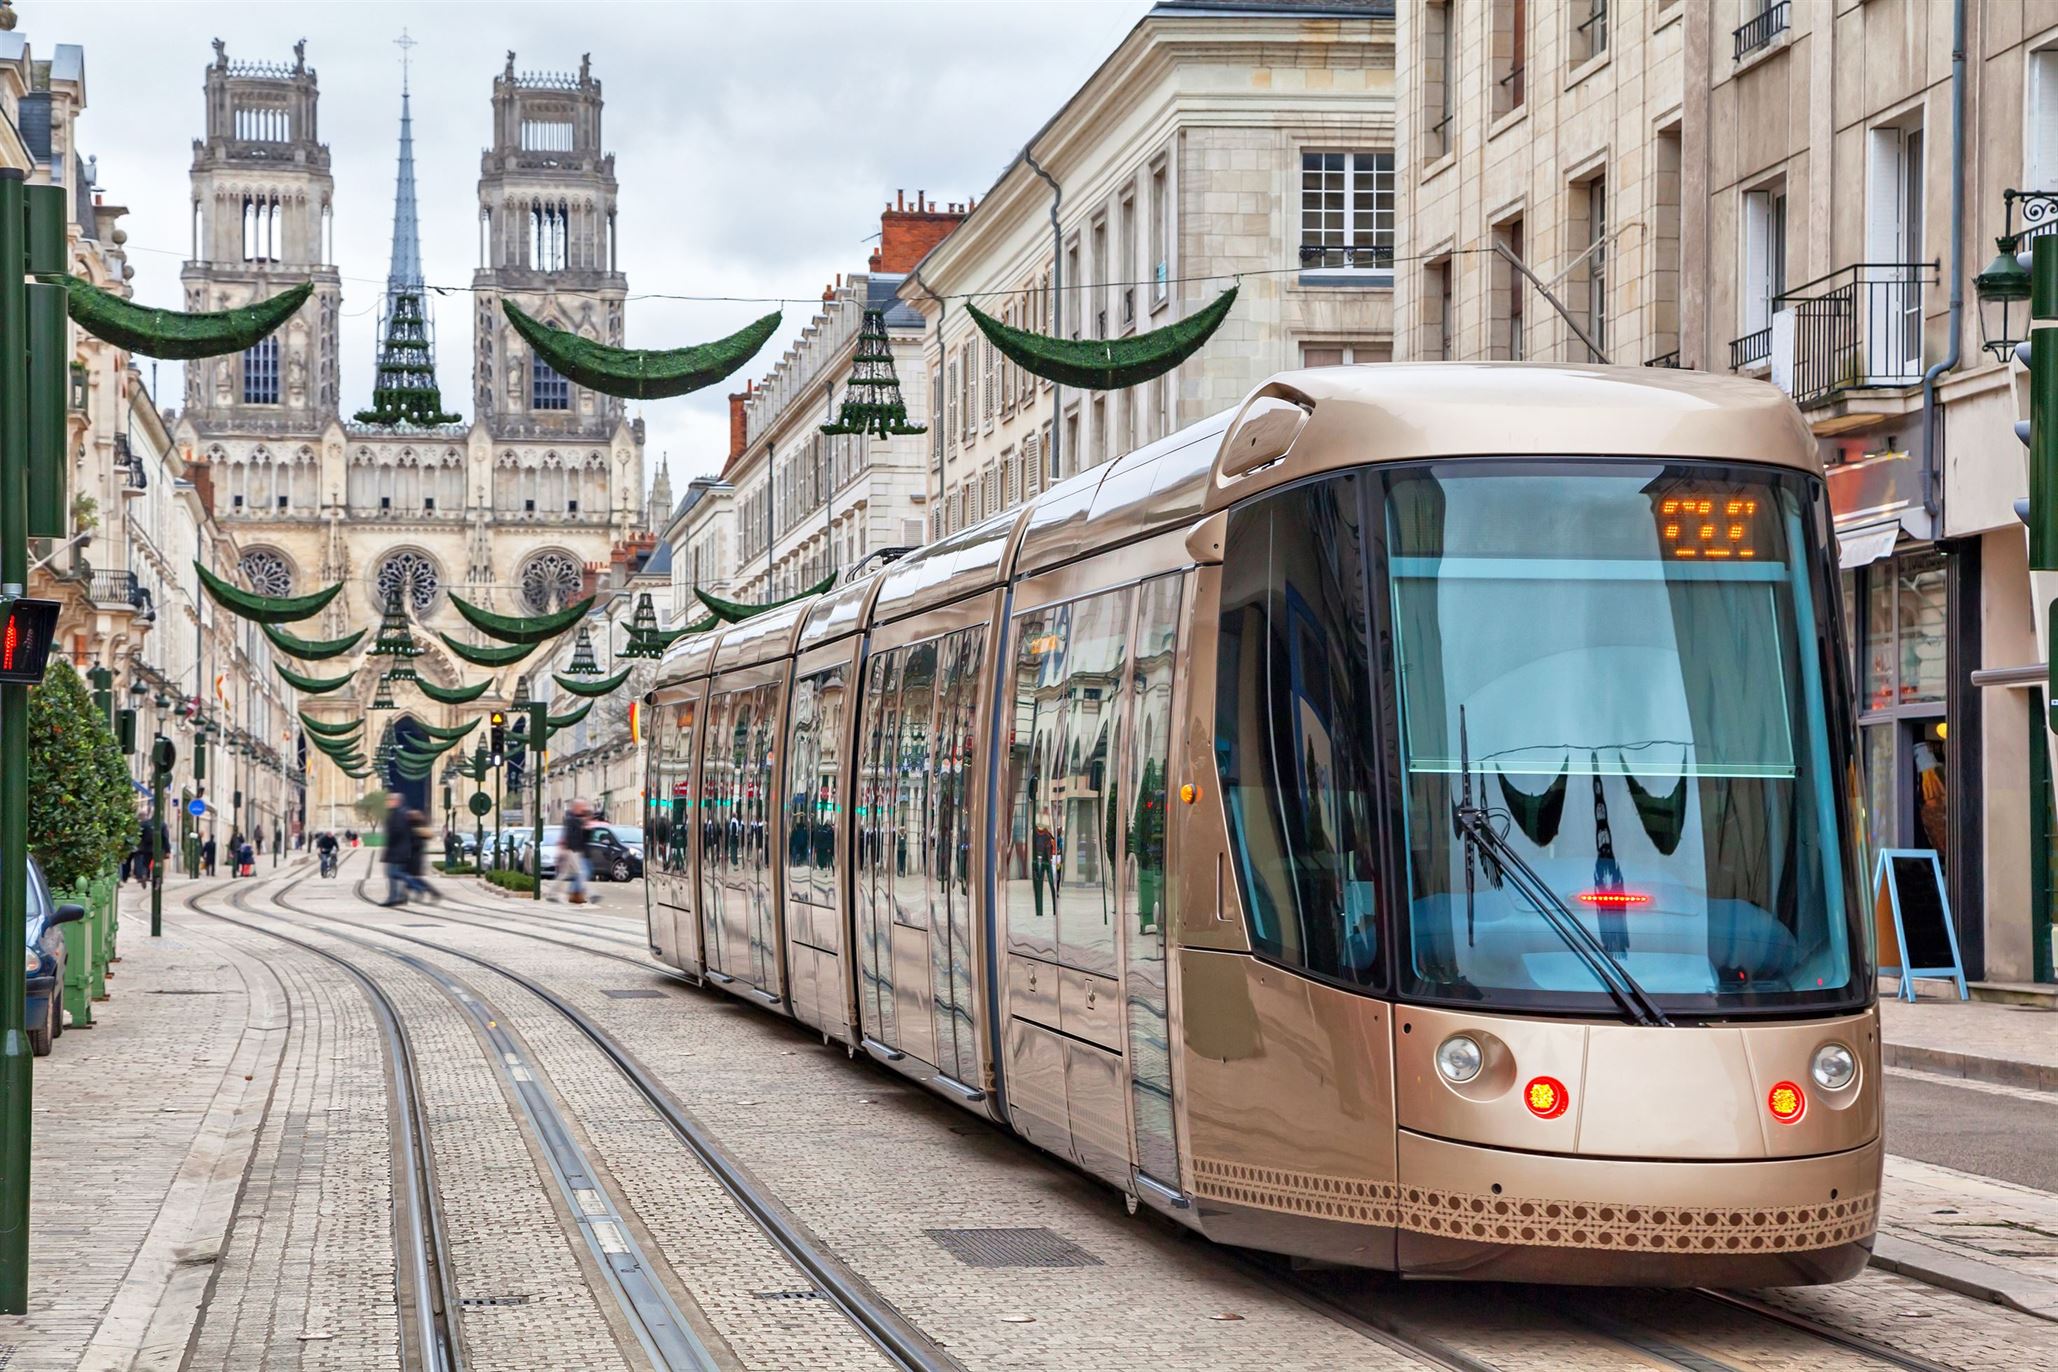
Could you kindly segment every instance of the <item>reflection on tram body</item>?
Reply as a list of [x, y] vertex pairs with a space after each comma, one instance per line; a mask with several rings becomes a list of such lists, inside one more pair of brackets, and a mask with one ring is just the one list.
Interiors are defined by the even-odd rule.
[[1249, 401], [827, 593], [678, 645], [652, 697], [650, 943], [662, 960], [815, 1026], [1215, 1238], [1311, 1257], [1438, 1276], [1688, 1284], [1834, 1281], [1862, 1267], [1875, 1225], [1880, 1162], [1877, 1028], [1856, 868], [1854, 730], [1821, 476], [1805, 425], [1770, 387], [1688, 373], [1447, 365], [1318, 369], [1276, 377]]

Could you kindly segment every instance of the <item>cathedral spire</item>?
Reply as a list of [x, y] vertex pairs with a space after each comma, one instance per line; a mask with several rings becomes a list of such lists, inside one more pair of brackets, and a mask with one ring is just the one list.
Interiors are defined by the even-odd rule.
[[392, 243], [372, 409], [357, 413], [357, 421], [368, 424], [425, 426], [459, 422], [459, 416], [443, 413], [435, 376], [433, 342], [424, 300], [425, 288], [421, 258], [413, 157], [408, 52], [418, 42], [404, 32], [394, 43], [402, 49], [403, 81]]
[[673, 502], [667, 453], [661, 456], [660, 467], [651, 489], [649, 504], [645, 519], [646, 528], [655, 531], [662, 531], [672, 512]]

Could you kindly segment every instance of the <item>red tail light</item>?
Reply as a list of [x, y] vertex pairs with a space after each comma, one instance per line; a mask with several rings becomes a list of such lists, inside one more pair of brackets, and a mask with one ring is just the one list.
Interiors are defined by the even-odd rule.
[[1533, 1079], [1524, 1087], [1523, 1100], [1528, 1109], [1540, 1119], [1549, 1120], [1563, 1115], [1569, 1107], [1569, 1094], [1562, 1082], [1550, 1076], [1540, 1076]]
[[1782, 1081], [1772, 1086], [1767, 1099], [1768, 1109], [1777, 1122], [1784, 1124], [1793, 1124], [1799, 1122], [1805, 1114], [1807, 1103], [1805, 1094], [1797, 1084], [1790, 1081]]
[[1591, 890], [1578, 893], [1576, 899], [1586, 905], [1606, 909], [1625, 909], [1645, 906], [1651, 903], [1652, 898], [1650, 894], [1618, 890]]

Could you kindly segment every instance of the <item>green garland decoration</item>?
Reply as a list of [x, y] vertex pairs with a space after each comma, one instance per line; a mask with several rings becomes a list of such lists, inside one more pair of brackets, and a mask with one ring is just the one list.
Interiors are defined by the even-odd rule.
[[472, 732], [480, 722], [479, 718], [475, 717], [462, 726], [446, 728], [421, 724], [421, 729], [432, 738], [446, 742], [461, 740]]
[[468, 687], [447, 688], [418, 678], [415, 684], [422, 694], [434, 701], [447, 705], [462, 705], [476, 702], [493, 684], [493, 680], [489, 679]]
[[634, 668], [626, 668], [613, 675], [595, 680], [565, 676], [553, 672], [553, 679], [558, 686], [574, 695], [595, 698], [609, 694], [625, 683]]
[[410, 741], [402, 745], [400, 750], [403, 755], [411, 754], [418, 758], [432, 758], [440, 756], [457, 745], [458, 739], [451, 739], [430, 745], [425, 745], [417, 741]]
[[306, 281], [256, 304], [209, 314], [187, 314], [132, 303], [75, 276], [63, 277], [65, 307], [74, 323], [94, 337], [141, 355], [179, 362], [241, 352], [293, 317], [314, 293], [314, 282]]
[[344, 588], [340, 581], [322, 590], [298, 597], [277, 598], [262, 596], [242, 589], [211, 572], [195, 560], [193, 565], [203, 585], [219, 605], [245, 619], [261, 624], [289, 623], [308, 618], [324, 609]]
[[542, 359], [561, 375], [591, 390], [622, 398], [655, 399], [680, 396], [724, 379], [750, 360], [778, 329], [783, 315], [774, 311], [729, 336], [705, 344], [669, 350], [640, 350], [610, 347], [549, 326], [527, 314], [511, 300], [502, 299], [504, 313], [519, 334]]
[[977, 326], [1003, 355], [1032, 374], [1069, 387], [1093, 390], [1125, 389], [1166, 373], [1199, 349], [1227, 317], [1239, 290], [1232, 286], [1205, 308], [1162, 329], [1125, 338], [1102, 340], [1064, 340], [1005, 325], [968, 304], [965, 308]]
[[832, 572], [828, 577], [795, 594], [778, 600], [753, 605], [717, 597], [697, 588], [695, 594], [712, 613], [714, 618], [731, 623], [739, 622], [779, 607], [824, 594], [835, 585], [838, 573]]
[[592, 596], [551, 614], [525, 618], [501, 615], [476, 606], [453, 593], [448, 598], [465, 620], [483, 633], [507, 643], [535, 645], [559, 636], [582, 618], [597, 598]]
[[492, 668], [510, 665], [520, 661], [534, 651], [536, 644], [517, 644], [504, 647], [474, 647], [438, 630], [438, 638], [460, 659], [473, 665]]
[[275, 661], [273, 668], [286, 683], [304, 694], [325, 694], [338, 690], [352, 682], [355, 677], [355, 669], [335, 678], [317, 678], [300, 674]]
[[350, 652], [364, 636], [366, 629], [347, 636], [329, 640], [314, 640], [302, 639], [270, 623], [261, 623], [261, 630], [273, 646], [293, 657], [307, 661], [316, 661], [332, 659]]
[[591, 700], [564, 715], [546, 715], [546, 721], [552, 731], [576, 725], [587, 717], [597, 702]]
[[361, 756], [361, 740], [340, 740], [326, 741], [310, 738], [310, 743], [317, 747], [319, 751], [334, 759], [346, 760], [354, 756]]
[[310, 734], [326, 738], [338, 738], [361, 727], [365, 721], [361, 718], [343, 723], [315, 719], [301, 711], [298, 718]]

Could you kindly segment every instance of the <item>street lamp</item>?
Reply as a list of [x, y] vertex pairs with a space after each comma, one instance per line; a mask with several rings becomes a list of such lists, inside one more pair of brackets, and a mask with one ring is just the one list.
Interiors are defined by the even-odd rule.
[[2026, 335], [2029, 316], [2030, 275], [2016, 255], [2021, 236], [2010, 233], [1997, 239], [1997, 257], [1974, 278], [1983, 344], [1998, 362], [2005, 362]]

